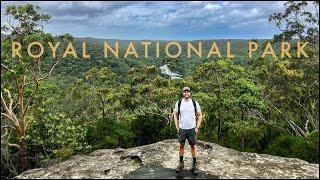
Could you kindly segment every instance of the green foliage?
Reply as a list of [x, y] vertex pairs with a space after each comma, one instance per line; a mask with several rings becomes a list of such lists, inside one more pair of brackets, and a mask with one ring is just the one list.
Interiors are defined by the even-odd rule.
[[[319, 158], [319, 132], [320, 131], [316, 130], [312, 132], [307, 136], [307, 140], [309, 141], [311, 149], [312, 149], [312, 152], [316, 152], [315, 151], [317, 152], [317, 157]], [[317, 159], [317, 161], [315, 161], [315, 159], [312, 160], [316, 162], [319, 163], [319, 159]]]
[[234, 99], [235, 106], [245, 109], [258, 109], [262, 111], [266, 111], [266, 107], [265, 103], [261, 100], [259, 100], [261, 88], [255, 85], [255, 83], [251, 80], [247, 78], [239, 78], [234, 82], [235, 84], [235, 89], [233, 92], [233, 93], [235, 96], [235, 101]]
[[[28, 135], [27, 134], [26, 139], [30, 147], [29, 151], [33, 153], [33, 149], [43, 149], [45, 154], [51, 154], [56, 150], [67, 146], [76, 152], [86, 151], [89, 147], [87, 143], [85, 142], [85, 138], [87, 131], [85, 124], [80, 124], [79, 122], [66, 118], [64, 114], [53, 114], [49, 112], [43, 108], [39, 107], [39, 114], [36, 115], [37, 119], [33, 119], [31, 123], [31, 128]], [[43, 103], [49, 103], [53, 101], [50, 97], [48, 100]]]
[[319, 144], [319, 132], [320, 131], [316, 130], [312, 132], [308, 135], [307, 139], [316, 146]]
[[[0, 122], [2, 126], [12, 127], [7, 137], [6, 141], [13, 144], [17, 147], [19, 147], [19, 155], [20, 160], [19, 164], [6, 163], [6, 166], [12, 169], [15, 175], [22, 170], [29, 168], [27, 162], [27, 154], [36, 154], [40, 153], [36, 151], [41, 143], [34, 142], [35, 146], [38, 146], [34, 150], [27, 144], [35, 138], [30, 136], [28, 129], [35, 119], [33, 115], [32, 116], [29, 110], [33, 108], [32, 112], [36, 112], [33, 99], [37, 94], [39, 87], [44, 80], [49, 77], [54, 67], [53, 63], [48, 63], [53, 67], [42, 67], [42, 61], [46, 59], [49, 51], [45, 51], [41, 58], [32, 58], [26, 55], [26, 45], [32, 41], [37, 41], [44, 44], [44, 42], [53, 41], [54, 39], [52, 35], [43, 32], [41, 24], [48, 21], [50, 17], [49, 15], [39, 13], [39, 7], [30, 4], [15, 6], [8, 6], [6, 10], [9, 20], [16, 22], [12, 24], [9, 23], [9, 27], [5, 25], [1, 27], [1, 31], [4, 31], [10, 34], [4, 41], [4, 43], [1, 42], [1, 48], [3, 49], [1, 57], [1, 68], [5, 67], [7, 73], [3, 77], [1, 74], [1, 99], [2, 97], [1, 106], [7, 108], [1, 108], [1, 117], [5, 113], [4, 120]], [[21, 57], [11, 57], [10, 41], [17, 41], [23, 46], [21, 54]], [[14, 159], [13, 154], [8, 153], [7, 162], [10, 162], [10, 158]], [[11, 134], [18, 137], [15, 139], [11, 139], [9, 138]], [[32, 51], [39, 51], [39, 47], [33, 47]], [[23, 167], [16, 172], [16, 167]], [[45, 74], [43, 70], [47, 70], [52, 69]], [[43, 139], [45, 137], [41, 136], [37, 138]], [[52, 152], [52, 148], [48, 150]], [[9, 146], [4, 144], [7, 148]]]
[[135, 132], [134, 144], [133, 145], [135, 146], [148, 144], [156, 142], [159, 138], [159, 134], [161, 130], [165, 126], [163, 122], [160, 121], [157, 117], [153, 116], [138, 116], [137, 119], [132, 122], [131, 127], [131, 131]]
[[[259, 142], [263, 136], [262, 131], [263, 125], [259, 123], [256, 119], [251, 119], [231, 121], [231, 120], [225, 122], [224, 132], [225, 134], [223, 142], [226, 146], [231, 147], [231, 148], [243, 151], [248, 151], [255, 152], [259, 150], [258, 146]], [[227, 128], [227, 132], [226, 130], [225, 128]]]
[[61, 149], [54, 150], [53, 152], [55, 156], [55, 157], [59, 158], [60, 162], [63, 161], [64, 161], [70, 158], [73, 154], [74, 153], [72, 148], [59, 148]]
[[[314, 44], [319, 43], [319, 25], [318, 27], [319, 19], [318, 14], [317, 14], [319, 6], [319, 2], [317, 1], [310, 2], [306, 1], [289, 1], [285, 3], [286, 9], [284, 13], [275, 13], [269, 17], [269, 21], [274, 21], [277, 27], [282, 30], [281, 34], [275, 36], [275, 39], [292, 39], [297, 37], [303, 41], [314, 43]], [[313, 10], [307, 9], [307, 5], [309, 8], [313, 8]]]
[[316, 143], [301, 137], [298, 137], [290, 135], [284, 135], [286, 136], [281, 136], [275, 140], [270, 144], [269, 145], [265, 152], [269, 154], [286, 157], [293, 157], [305, 160], [309, 162], [315, 163], [319, 163], [319, 154], [317, 150], [319, 144], [316, 144]]
[[[259, 134], [251, 138], [252, 142], [257, 142], [256, 144], [253, 144], [252, 149], [254, 149], [256, 150], [252, 152], [255, 152], [264, 153], [264, 151], [268, 146], [269, 144], [273, 142], [276, 138], [281, 136], [287, 134], [287, 131], [284, 129], [277, 128], [269, 124], [264, 124], [266, 125], [261, 125]], [[258, 138], [258, 141], [257, 140]]]
[[177, 131], [174, 125], [174, 123], [173, 121], [171, 125], [166, 125], [163, 127], [161, 129], [158, 135], [156, 136], [158, 136], [156, 142], [161, 141], [167, 139], [173, 139], [177, 138]]
[[27, 4], [25, 5], [17, 6], [13, 5], [7, 6], [6, 13], [6, 15], [10, 16], [14, 19], [18, 21], [18, 25], [16, 27], [2, 26], [1, 29], [5, 31], [11, 31], [12, 36], [13, 35], [19, 35], [23, 36], [28, 35], [35, 33], [41, 32], [43, 30], [39, 27], [41, 27], [41, 23], [46, 22], [50, 19], [50, 16], [46, 14], [39, 14], [40, 8], [39, 6], [35, 6], [31, 4]]
[[134, 134], [125, 124], [116, 122], [115, 120], [109, 119], [104, 119], [102, 118], [98, 120], [97, 121], [95, 125], [89, 127], [87, 136], [86, 137], [89, 144], [92, 145], [93, 149], [99, 149], [103, 148], [103, 149], [120, 147], [125, 148], [131, 147], [134, 136]]

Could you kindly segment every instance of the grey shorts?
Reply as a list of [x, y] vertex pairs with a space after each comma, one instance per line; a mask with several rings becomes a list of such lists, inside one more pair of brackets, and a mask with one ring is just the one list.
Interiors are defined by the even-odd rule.
[[195, 130], [195, 128], [191, 129], [181, 129], [180, 127], [178, 135], [178, 139], [180, 143], [181, 144], [185, 144], [185, 140], [187, 139], [190, 145], [195, 145], [197, 141], [197, 136]]

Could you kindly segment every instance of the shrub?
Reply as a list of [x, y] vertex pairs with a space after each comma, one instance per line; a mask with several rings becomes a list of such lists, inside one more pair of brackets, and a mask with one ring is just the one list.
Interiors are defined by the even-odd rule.
[[125, 148], [132, 147], [132, 143], [134, 135], [134, 133], [130, 131], [130, 128], [123, 123], [117, 122], [115, 120], [109, 119], [103, 119], [103, 118], [98, 120], [96, 124], [93, 126], [89, 127], [87, 135], [87, 140], [89, 144], [93, 146], [93, 149], [109, 149], [119, 147]]
[[320, 131], [316, 130], [312, 132], [311, 132], [307, 138], [310, 143], [310, 145], [312, 149], [312, 151], [316, 151], [317, 153], [317, 163], [319, 163], [319, 132]]
[[75, 153], [84, 152], [91, 147], [87, 143], [85, 138], [87, 131], [87, 125], [76, 119], [72, 119], [65, 116], [67, 115], [63, 113], [56, 114], [49, 111], [41, 107], [38, 112], [32, 120], [30, 124], [30, 127], [26, 136], [27, 148], [28, 154], [32, 154], [34, 156], [43, 155], [47, 157], [53, 157], [54, 155], [53, 151], [65, 147], [72, 147]]
[[72, 148], [68, 148], [68, 147], [66, 148], [61, 148], [53, 151], [54, 155], [55, 153], [56, 158], [59, 158], [61, 162], [62, 161], [69, 159], [72, 156], [74, 152]]
[[[298, 137], [291, 135], [283, 135], [285, 136], [281, 136], [274, 141], [270, 144], [269, 145], [265, 152], [269, 154], [274, 155], [293, 158], [297, 158], [308, 161], [308, 162], [313, 163], [319, 163], [318, 160], [318, 154], [317, 149], [318, 143], [313, 143], [309, 140], [306, 138]], [[314, 136], [313, 134], [312, 137]]]
[[158, 140], [161, 129], [163, 129], [165, 125], [165, 123], [164, 123], [155, 116], [138, 116], [136, 120], [134, 120], [131, 124], [131, 129], [135, 134], [134, 142], [134, 146], [139, 146], [147, 144], [155, 143]]
[[167, 139], [173, 139], [177, 138], [177, 131], [175, 127], [174, 122], [171, 122], [173, 123], [169, 126], [170, 125], [163, 125], [165, 126], [161, 129], [157, 138], [157, 141], [161, 141]]

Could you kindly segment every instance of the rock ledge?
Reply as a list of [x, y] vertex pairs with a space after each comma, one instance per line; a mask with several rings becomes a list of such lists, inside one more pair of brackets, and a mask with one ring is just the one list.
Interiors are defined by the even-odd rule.
[[[178, 141], [175, 139], [169, 139], [152, 144], [126, 149], [116, 148], [118, 149], [102, 149], [94, 151], [87, 155], [77, 155], [73, 156], [67, 161], [44, 168], [32, 169], [24, 172], [15, 178], [41, 178], [41, 179], [56, 178], [124, 178], [138, 170], [142, 167], [157, 167], [174, 171], [178, 162]], [[197, 161], [199, 165], [199, 170], [210, 177], [225, 178], [310, 178], [319, 179], [319, 164], [312, 164], [302, 160], [294, 158], [287, 158], [263, 154], [241, 152], [212, 143], [198, 141], [198, 156]], [[186, 142], [185, 157], [185, 170], [191, 169], [192, 158], [189, 145]], [[152, 178], [157, 178], [157, 174], [153, 174]], [[163, 177], [160, 173], [158, 177]]]

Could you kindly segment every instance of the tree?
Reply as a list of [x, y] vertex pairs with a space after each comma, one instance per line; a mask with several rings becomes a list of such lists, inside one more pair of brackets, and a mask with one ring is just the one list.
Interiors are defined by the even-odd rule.
[[304, 59], [300, 60], [296, 58], [280, 60], [273, 60], [268, 63], [262, 65], [257, 72], [268, 80], [265, 85], [272, 88], [266, 89], [266, 91], [269, 107], [274, 110], [273, 116], [279, 114], [282, 120], [284, 119], [296, 136], [307, 137], [310, 132], [314, 130], [319, 130], [319, 90], [319, 32], [319, 2], [317, 1], [310, 2], [304, 1], [290, 1], [283, 4], [287, 7], [284, 12], [275, 13], [269, 17], [269, 21], [274, 21], [276, 25], [282, 32], [274, 37], [275, 40], [290, 40], [298, 37], [300, 40], [309, 42], [307, 51], [308, 51], [314, 56], [309, 59]]
[[86, 74], [86, 80], [92, 85], [95, 92], [95, 94], [101, 105], [102, 114], [103, 118], [106, 118], [105, 105], [106, 107], [106, 96], [108, 93], [109, 88], [115, 86], [116, 82], [116, 74], [109, 69], [108, 67], [104, 67], [100, 69], [99, 69], [95, 67], [93, 68], [91, 68]]
[[209, 113], [209, 117], [208, 121], [204, 121], [206, 126], [206, 139], [210, 140], [213, 123], [211, 122], [216, 121], [217, 131], [217, 142], [220, 143], [221, 139], [221, 128], [223, 124], [224, 119], [227, 119], [225, 114], [226, 110], [222, 103], [225, 101], [226, 96], [225, 95], [230, 87], [233, 80], [246, 74], [245, 70], [242, 66], [236, 65], [230, 60], [223, 59], [221, 60], [208, 62], [200, 66], [196, 71], [193, 76], [194, 84], [192, 88], [200, 90], [207, 95], [203, 96], [196, 98], [203, 102], [204, 109]]
[[[55, 43], [56, 40], [72, 40], [72, 37], [68, 34], [60, 36], [56, 38], [49, 34], [44, 33], [40, 26], [42, 22], [47, 22], [50, 17], [49, 15], [39, 13], [39, 7], [28, 4], [27, 5], [15, 6], [7, 6], [7, 14], [9, 17], [9, 27], [5, 26], [1, 27], [2, 30], [10, 33], [9, 37], [1, 43], [1, 47], [2, 51], [1, 56], [2, 61], [1, 66], [6, 67], [7, 71], [1, 73], [1, 79], [2, 83], [1, 88], [1, 117], [3, 117], [1, 129], [3, 129], [1, 139], [1, 143], [11, 147], [18, 148], [20, 153], [20, 160], [24, 168], [26, 167], [27, 161], [25, 149], [25, 139], [27, 130], [29, 126], [30, 120], [28, 117], [28, 113], [32, 105], [33, 97], [38, 91], [40, 83], [49, 77], [52, 73], [55, 67], [60, 63], [62, 54], [59, 48], [56, 62], [48, 62], [49, 66], [44, 66], [42, 61], [50, 54], [46, 50], [41, 58], [31, 58], [26, 53], [26, 45], [32, 42], [37, 41], [43, 44], [49, 42]], [[20, 42], [22, 47], [21, 55], [22, 57], [15, 58], [11, 57], [11, 42], [13, 41]], [[18, 139], [18, 142], [10, 142], [10, 134], [14, 132]], [[40, 48], [33, 48], [32, 52], [39, 52]], [[10, 18], [18, 22], [15, 25], [11, 23]], [[49, 49], [48, 47], [44, 49]]]
[[319, 130], [319, 113], [318, 109], [319, 105], [318, 101], [319, 95], [318, 91], [319, 87], [318, 79], [319, 81], [318, 67], [309, 62], [302, 62], [296, 59], [290, 60], [271, 60], [267, 62], [263, 60], [259, 62], [255, 71], [255, 75], [260, 83], [264, 85], [263, 93], [270, 110], [269, 117], [269, 123], [279, 126], [287, 125], [286, 130], [291, 130], [297, 136], [307, 137], [313, 130]]
[[310, 42], [313, 47], [319, 48], [319, 1], [308, 2], [306, 1], [289, 1], [284, 3], [286, 7], [284, 13], [275, 13], [269, 17], [269, 21], [273, 21], [277, 24], [275, 25], [283, 32], [275, 36], [275, 39], [281, 39], [290, 40], [294, 38], [298, 38], [304, 41]]
[[257, 117], [260, 119], [260, 116], [257, 116], [257, 114], [261, 114], [266, 111], [266, 106], [263, 100], [261, 100], [260, 94], [261, 88], [256, 85], [251, 79], [241, 77], [233, 82], [233, 84], [230, 90], [228, 101], [225, 101], [224, 105], [231, 109], [235, 109], [234, 113], [235, 111], [240, 115], [234, 123], [230, 123], [236, 128], [237, 133], [241, 138], [241, 152], [244, 148], [244, 139], [250, 139], [250, 136], [258, 132], [258, 128], [257, 123], [259, 121], [250, 121], [250, 116]]
[[34, 6], [31, 4], [27, 4], [24, 6], [7, 6], [6, 13], [6, 15], [9, 15], [8, 24], [1, 27], [1, 30], [5, 32], [10, 32], [11, 37], [13, 38], [17, 37], [18, 38], [22, 38], [25, 36], [31, 35], [37, 33], [42, 33], [43, 31], [43, 24], [41, 23], [47, 23], [50, 18], [50, 16], [46, 14], [39, 14], [40, 8], [39, 6]]

